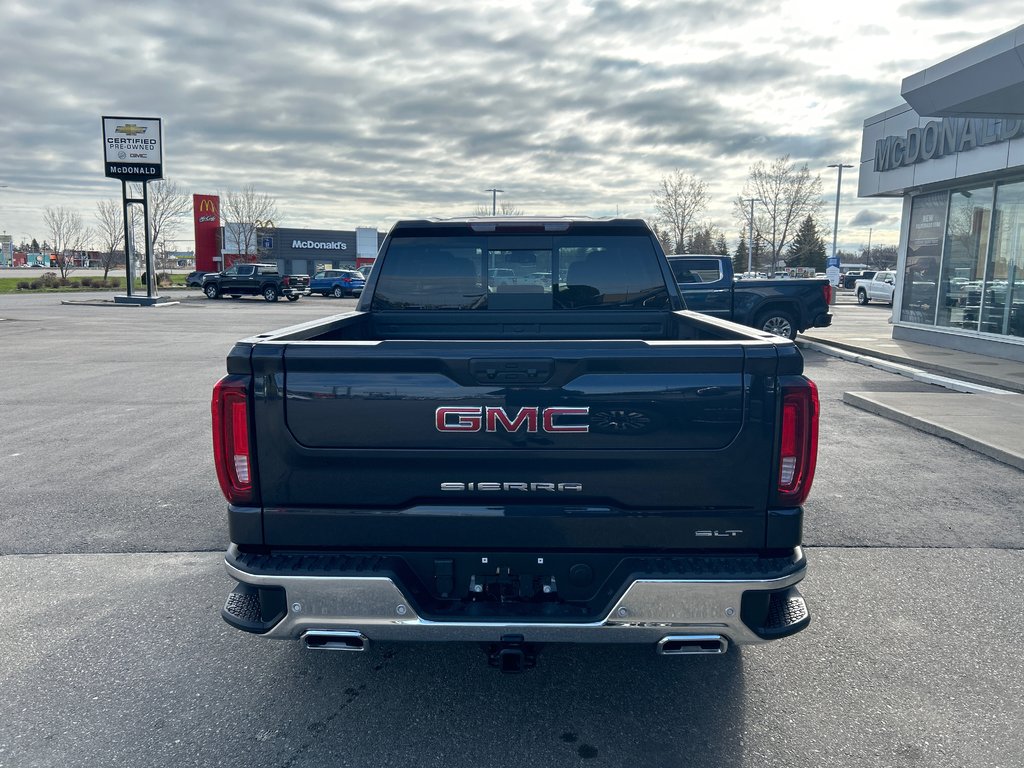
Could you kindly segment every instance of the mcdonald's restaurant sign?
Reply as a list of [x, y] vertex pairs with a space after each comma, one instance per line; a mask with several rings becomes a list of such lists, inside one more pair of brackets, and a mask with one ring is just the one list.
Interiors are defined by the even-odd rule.
[[215, 227], [219, 226], [219, 197], [214, 195], [203, 195], [195, 194], [193, 197], [193, 203], [195, 222], [197, 229], [204, 225], [211, 225]]
[[102, 127], [106, 177], [119, 179], [123, 181], [144, 182], [163, 178], [162, 153], [162, 123], [160, 118], [139, 118], [102, 116]]

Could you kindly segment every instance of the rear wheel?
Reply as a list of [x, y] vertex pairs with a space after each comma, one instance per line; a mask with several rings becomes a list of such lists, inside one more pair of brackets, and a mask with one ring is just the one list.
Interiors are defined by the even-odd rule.
[[278, 295], [276, 289], [272, 286], [268, 286], [263, 290], [262, 294], [266, 302], [274, 302], [278, 301]]
[[340, 285], [333, 288], [333, 296], [336, 298], [343, 298], [344, 292]]
[[794, 320], [790, 314], [781, 310], [768, 310], [760, 315], [756, 323], [756, 327], [766, 332], [776, 335], [791, 339], [795, 339], [797, 333]]
[[869, 299], [864, 289], [860, 289], [857, 293], [857, 297], [858, 303], [862, 305], [866, 305], [869, 303]]
[[300, 297], [299, 295], [289, 295], [286, 297], [288, 301], [293, 302], [298, 301]]
[[210, 284], [204, 288], [204, 292], [208, 299], [217, 299], [219, 295], [218, 287], [214, 284]]

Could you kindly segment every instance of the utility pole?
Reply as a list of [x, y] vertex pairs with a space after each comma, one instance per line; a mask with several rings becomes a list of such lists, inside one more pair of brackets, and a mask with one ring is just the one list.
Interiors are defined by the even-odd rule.
[[871, 259], [871, 244], [873, 228], [869, 228], [869, 237], [867, 251], [867, 259], [870, 267]]
[[757, 202], [763, 202], [762, 200], [754, 198], [745, 199], [750, 205], [749, 233], [748, 248], [748, 273], [753, 272], [752, 264], [753, 250], [753, 241], [754, 237], [753, 233], [754, 227], [754, 204]]
[[[833, 237], [832, 257], [830, 261], [830, 266], [839, 267], [837, 256], [837, 241], [839, 210], [842, 178], [844, 168], [852, 168], [853, 166], [849, 164], [836, 163], [828, 165], [829, 168], [838, 168], [838, 173]], [[837, 291], [833, 289], [831, 297], [831, 303], [836, 304]]]
[[496, 214], [496, 195], [499, 193], [504, 193], [504, 190], [495, 188], [491, 188], [484, 191], [492, 192], [492, 216]]

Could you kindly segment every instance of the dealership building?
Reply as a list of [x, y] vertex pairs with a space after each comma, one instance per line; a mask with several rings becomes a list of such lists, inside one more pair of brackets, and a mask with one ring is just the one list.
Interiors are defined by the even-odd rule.
[[896, 293], [894, 297], [893, 338], [918, 342], [1024, 361], [1024, 30], [1023, 26], [905, 79], [901, 90], [906, 103], [864, 121], [858, 195], [862, 197], [900, 197], [903, 201]]

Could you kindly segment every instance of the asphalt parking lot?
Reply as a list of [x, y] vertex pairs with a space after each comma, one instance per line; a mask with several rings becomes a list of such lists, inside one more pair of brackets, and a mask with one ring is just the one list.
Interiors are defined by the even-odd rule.
[[6, 423], [0, 435], [0, 583], [5, 586], [0, 652], [0, 768], [31, 766], [505, 766], [1018, 766], [1024, 754], [1024, 644], [1019, 613], [1024, 583], [1024, 473], [955, 445], [843, 404], [843, 389], [899, 391], [926, 385], [810, 351], [804, 357], [822, 395], [821, 451], [804, 533], [811, 567], [803, 588], [814, 616], [811, 628], [793, 638], [716, 657], [663, 658], [645, 649], [549, 647], [536, 670], [517, 676], [498, 675], [475, 646], [381, 645], [364, 654], [310, 653], [296, 644], [261, 641], [225, 626], [218, 614], [232, 583], [223, 571], [224, 504], [212, 470], [208, 397], [234, 339], [353, 308], [355, 301], [308, 297], [298, 302], [210, 301], [196, 297], [171, 307], [62, 306], [56, 295], [0, 296], [0, 402]]

